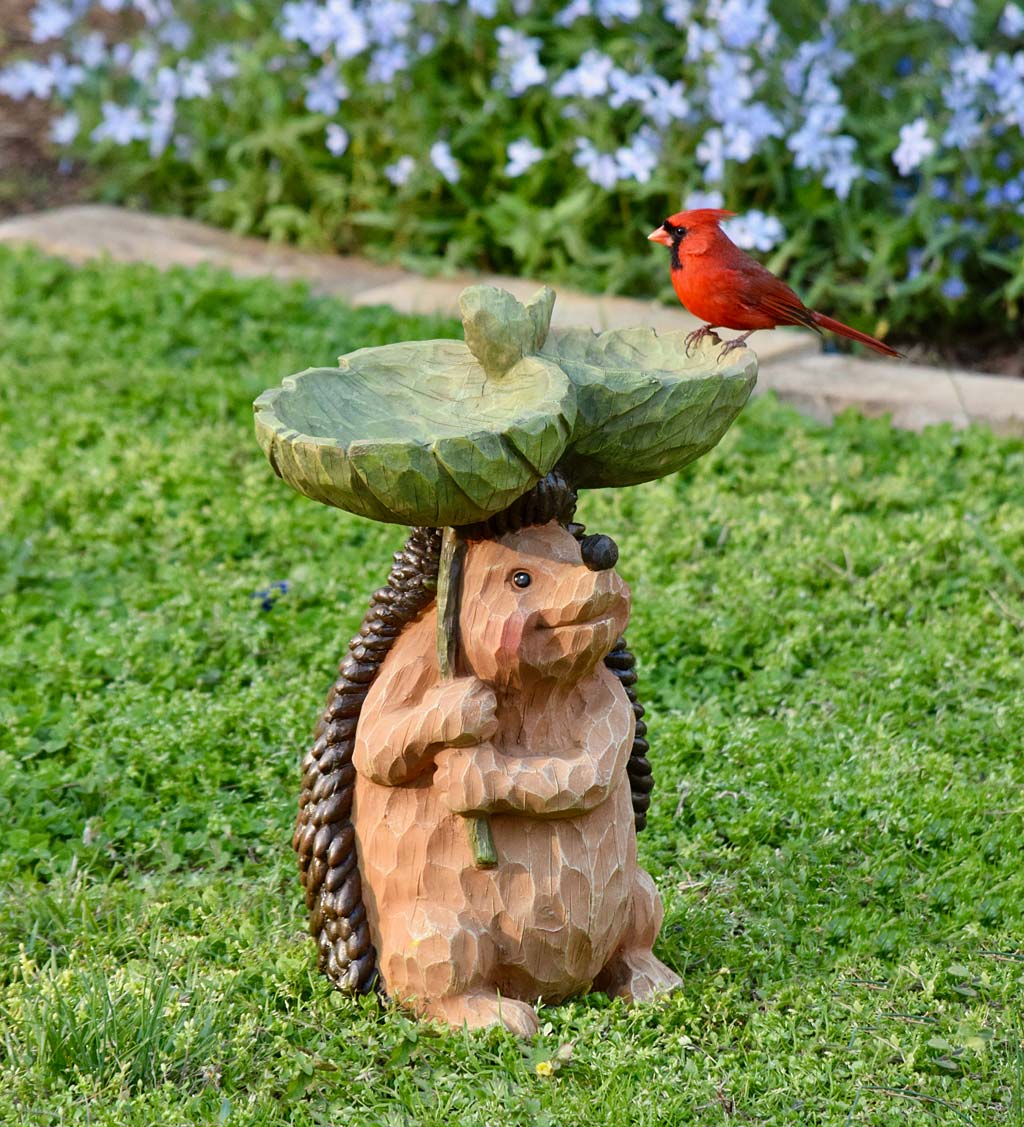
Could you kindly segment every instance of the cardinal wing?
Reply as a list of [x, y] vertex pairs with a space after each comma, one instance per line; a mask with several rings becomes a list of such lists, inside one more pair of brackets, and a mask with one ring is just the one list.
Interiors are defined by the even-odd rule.
[[777, 325], [800, 325], [816, 329], [813, 312], [806, 307], [794, 291], [784, 282], [754, 260], [749, 260], [743, 267], [743, 285], [738, 291], [738, 297], [742, 304], [753, 313], [770, 316]]

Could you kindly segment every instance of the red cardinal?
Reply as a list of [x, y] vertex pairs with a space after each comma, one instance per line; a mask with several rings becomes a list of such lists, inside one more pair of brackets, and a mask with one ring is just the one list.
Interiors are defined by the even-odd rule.
[[717, 327], [745, 330], [742, 335], [725, 343], [720, 356], [744, 344], [752, 332], [784, 325], [801, 325], [820, 332], [822, 328], [859, 342], [889, 357], [901, 357], [900, 353], [885, 343], [806, 307], [790, 287], [735, 245], [719, 227], [719, 222], [736, 214], [718, 209], [700, 209], [676, 213], [647, 237], [670, 248], [672, 284], [680, 301], [693, 315], [708, 323], [687, 336], [687, 351]]

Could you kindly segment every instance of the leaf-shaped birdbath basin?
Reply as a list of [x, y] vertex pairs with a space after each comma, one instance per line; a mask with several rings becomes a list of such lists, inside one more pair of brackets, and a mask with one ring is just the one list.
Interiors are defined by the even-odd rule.
[[555, 330], [548, 337], [541, 354], [557, 362], [568, 374], [576, 389], [577, 417], [570, 445], [561, 463], [571, 479], [580, 488], [632, 485], [676, 472], [716, 445], [748, 399], [756, 380], [756, 359], [748, 350], [740, 350], [719, 361], [720, 345], [708, 342], [688, 356], [683, 332], [658, 335], [652, 329], [637, 328], [596, 334], [584, 329]]
[[488, 372], [463, 341], [435, 340], [364, 349], [341, 358], [337, 369], [317, 368], [286, 378], [282, 388], [265, 392], [255, 403], [258, 439], [277, 473], [301, 494], [380, 521], [433, 526], [465, 524], [484, 519], [507, 506], [551, 470], [564, 451], [575, 417], [575, 395], [566, 374], [552, 361], [536, 356], [501, 356], [511, 365], [501, 372]]
[[414, 342], [364, 349], [341, 357], [337, 368], [315, 368], [290, 377], [255, 400], [257, 438], [276, 472], [296, 490], [314, 499], [377, 520], [415, 525], [458, 526], [483, 520], [504, 509], [557, 465], [580, 487], [626, 486], [674, 472], [714, 446], [742, 408], [756, 380], [756, 358], [745, 348], [719, 361], [717, 346], [707, 345], [687, 358], [683, 334], [631, 328], [597, 335], [581, 328], [548, 333], [554, 293], [546, 287], [525, 306], [495, 286], [473, 286], [460, 298], [466, 339]]

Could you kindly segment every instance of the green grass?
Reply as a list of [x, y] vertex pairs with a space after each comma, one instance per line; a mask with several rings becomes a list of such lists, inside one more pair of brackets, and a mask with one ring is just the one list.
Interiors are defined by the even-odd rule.
[[[765, 399], [752, 404], [718, 449], [686, 474], [614, 495], [585, 495], [582, 519], [617, 538], [636, 605], [630, 639], [640, 661], [658, 788], [640, 852], [668, 904], [658, 953], [685, 976], [685, 989], [664, 1004], [631, 1009], [593, 996], [542, 1011], [543, 1032], [527, 1046], [502, 1033], [448, 1033], [333, 992], [315, 970], [289, 844], [302, 753], [342, 651], [403, 533], [312, 504], [275, 480], [252, 438], [251, 399], [286, 373], [372, 342], [454, 333], [456, 325], [346, 309], [293, 287], [104, 265], [83, 269], [0, 250], [0, 1123], [109, 1125], [772, 1124], [1024, 1126], [1024, 655], [1024, 444], [977, 430], [910, 435], [849, 416], [826, 430]], [[266, 612], [251, 594], [287, 577], [292, 587]], [[549, 1078], [535, 1068], [571, 1042], [572, 1058]]]

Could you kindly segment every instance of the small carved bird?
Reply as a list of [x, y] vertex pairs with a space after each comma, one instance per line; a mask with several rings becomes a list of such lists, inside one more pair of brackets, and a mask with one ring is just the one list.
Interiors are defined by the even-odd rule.
[[800, 325], [819, 332], [824, 329], [859, 342], [887, 356], [900, 358], [902, 354], [880, 340], [806, 307], [790, 287], [734, 244], [718, 224], [736, 213], [719, 209], [698, 209], [674, 214], [647, 237], [671, 250], [671, 277], [674, 290], [684, 307], [707, 324], [686, 336], [687, 351], [718, 327], [745, 330], [742, 335], [725, 343], [719, 356], [744, 345], [751, 332], [783, 325]]

